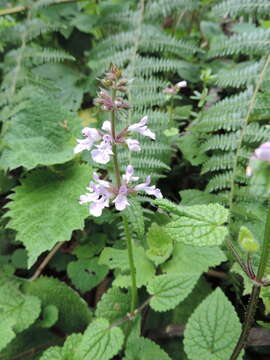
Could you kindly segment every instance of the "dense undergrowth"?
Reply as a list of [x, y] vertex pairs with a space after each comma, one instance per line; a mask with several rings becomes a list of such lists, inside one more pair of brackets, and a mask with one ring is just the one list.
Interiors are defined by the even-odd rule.
[[[0, 178], [1, 203], [0, 272], [0, 359], [7, 360], [183, 360], [269, 359], [270, 355], [269, 220], [268, 207], [269, 187], [269, 163], [251, 158], [260, 145], [269, 141], [270, 91], [270, 2], [266, 0], [128, 0], [81, 1], [63, 0], [0, 0], [0, 29], [1, 75], [0, 110], [1, 133]], [[102, 161], [88, 151], [73, 151], [84, 135], [89, 142], [93, 136], [106, 150]], [[99, 199], [81, 198], [93, 177], [101, 187], [96, 191], [91, 184], [89, 192], [97, 192]], [[127, 165], [132, 165], [142, 184], [131, 187]], [[105, 197], [101, 214], [92, 206]], [[85, 150], [99, 150], [99, 146], [88, 142]], [[111, 128], [104, 133], [104, 123], [111, 120]], [[151, 175], [152, 187], [144, 180]], [[95, 171], [103, 178], [103, 183], [95, 177]]]

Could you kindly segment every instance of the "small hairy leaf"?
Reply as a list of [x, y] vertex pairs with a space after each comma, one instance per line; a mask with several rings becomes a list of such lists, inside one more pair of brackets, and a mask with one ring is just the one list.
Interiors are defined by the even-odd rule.
[[189, 319], [185, 332], [184, 342], [185, 350], [190, 360], [197, 360], [199, 354], [201, 360], [228, 360], [230, 357], [241, 331], [241, 325], [234, 309], [232, 305], [220, 289], [218, 287], [214, 292], [207, 297], [197, 308]]
[[10, 196], [11, 202], [8, 203], [9, 210], [7, 216], [11, 218], [7, 226], [17, 231], [16, 239], [22, 242], [27, 249], [29, 257], [27, 266], [31, 267], [41, 253], [52, 248], [57, 242], [69, 240], [73, 230], [82, 229], [84, 224], [84, 220], [88, 214], [87, 208], [79, 205], [78, 200], [80, 195], [84, 192], [89, 180], [89, 167], [86, 165], [78, 165], [69, 167], [58, 173], [54, 173], [45, 169], [35, 171], [31, 173], [22, 181], [22, 185], [15, 188], [15, 193]]
[[147, 360], [170, 360], [170, 358], [167, 354], [159, 345], [148, 339], [147, 338], [139, 337], [128, 342], [126, 350], [124, 359], [122, 360], [136, 360], [140, 359]]
[[17, 333], [21, 332], [29, 327], [36, 320], [39, 315], [41, 308], [40, 301], [37, 297], [29, 295], [25, 295], [20, 292], [17, 286], [13, 283], [6, 281], [0, 288], [0, 333], [2, 334], [0, 338], [0, 351], [15, 337]]
[[75, 141], [75, 137], [78, 133], [80, 124], [76, 117], [61, 107], [60, 103], [54, 99], [43, 94], [36, 94], [29, 99], [25, 108], [16, 114], [11, 118], [10, 123], [6, 129], [3, 136], [4, 149], [0, 161], [0, 166], [4, 169], [14, 169], [20, 166], [23, 166], [28, 169], [32, 169], [39, 165], [49, 165], [63, 163], [71, 160], [74, 156], [73, 149]]
[[222, 224], [227, 221], [228, 214], [228, 210], [218, 204], [210, 204], [208, 205], [196, 205], [183, 207], [179, 206], [179, 216], [174, 218], [175, 220], [167, 224], [165, 228], [168, 234], [174, 239], [189, 245], [204, 246], [213, 246], [220, 245], [223, 241], [228, 231], [226, 227]]
[[124, 335], [122, 331], [119, 327], [112, 327], [111, 329], [109, 323], [106, 319], [100, 318], [92, 322], [88, 327], [84, 333], [82, 339], [77, 348], [75, 352], [75, 358], [79, 360], [109, 360], [118, 353], [121, 348], [124, 341]]
[[172, 240], [161, 226], [155, 223], [153, 223], [147, 233], [147, 243], [149, 247], [149, 248], [146, 253], [149, 259], [153, 261], [156, 265], [158, 265], [162, 263], [168, 259], [173, 249]]
[[181, 243], [177, 243], [174, 248], [171, 261], [170, 260], [162, 266], [162, 270], [167, 273], [184, 274], [200, 274], [204, 272], [208, 271], [209, 267], [213, 267], [218, 265], [222, 262], [227, 260], [226, 257], [220, 248], [215, 246], [211, 247], [198, 247], [187, 245]]
[[100, 301], [98, 302], [95, 314], [98, 318], [99, 317], [105, 318], [111, 322], [112, 322], [124, 317], [129, 312], [130, 306], [130, 294], [122, 292], [119, 288], [113, 287], [108, 290], [102, 297]]
[[72, 281], [76, 288], [80, 290], [81, 292], [85, 292], [89, 291], [101, 282], [106, 276], [108, 272], [108, 268], [106, 265], [102, 265], [98, 264], [98, 258], [94, 257], [96, 258], [90, 259], [81, 259], [77, 261], [70, 262], [67, 268], [67, 272]]
[[76, 331], [80, 331], [88, 325], [92, 317], [91, 312], [86, 302], [80, 297], [78, 293], [64, 283], [55, 278], [41, 277], [34, 281], [26, 283], [24, 286], [25, 293], [39, 297], [44, 308], [49, 305], [53, 305], [57, 307], [59, 312], [59, 318], [55, 325], [67, 333], [71, 333]]
[[199, 277], [200, 276], [195, 274], [189, 275], [181, 275], [171, 274], [169, 275], [160, 275], [151, 280], [147, 286], [147, 290], [152, 296], [150, 301], [150, 305], [154, 310], [159, 311], [165, 311], [169, 310], [173, 308], [186, 298], [192, 290], [196, 283]]

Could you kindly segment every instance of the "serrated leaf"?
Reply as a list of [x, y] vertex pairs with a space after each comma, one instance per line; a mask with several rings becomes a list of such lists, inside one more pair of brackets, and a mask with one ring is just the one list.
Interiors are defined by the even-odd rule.
[[124, 341], [124, 335], [122, 331], [119, 327], [114, 327], [110, 328], [109, 322], [105, 319], [99, 318], [92, 322], [88, 327], [84, 333], [82, 339], [77, 348], [75, 354], [75, 358], [79, 360], [109, 360], [117, 354], [120, 350]]
[[175, 240], [189, 245], [204, 246], [216, 246], [222, 243], [228, 232], [227, 228], [223, 225], [227, 220], [228, 214], [228, 210], [218, 204], [211, 204], [207, 205], [198, 205], [182, 207], [179, 206], [179, 217], [175, 218], [175, 220], [167, 224], [165, 228], [168, 234]]
[[85, 165], [73, 165], [75, 166], [64, 168], [60, 173], [54, 173], [46, 169], [38, 170], [30, 173], [26, 178], [22, 180], [22, 185], [15, 188], [15, 193], [9, 196], [11, 200], [7, 206], [10, 209], [7, 214], [10, 220], [7, 226], [17, 231], [16, 239], [22, 242], [26, 248], [29, 256], [28, 263], [29, 268], [33, 264], [41, 253], [52, 248], [57, 242], [69, 240], [73, 230], [82, 229], [84, 225], [84, 220], [88, 215], [88, 210], [78, 203], [79, 196], [84, 192], [89, 180], [90, 174], [89, 167]]
[[169, 258], [171, 254], [173, 249], [172, 240], [168, 235], [163, 229], [162, 227], [155, 223], [153, 223], [149, 229], [147, 233], [147, 243], [149, 248], [146, 252], [146, 254], [150, 260], [151, 260], [156, 264], [154, 265], [158, 265], [164, 262]]
[[59, 102], [43, 93], [39, 94], [32, 94], [25, 107], [21, 111], [16, 113], [10, 120], [10, 122], [6, 128], [3, 137], [4, 148], [0, 161], [0, 165], [4, 170], [13, 169], [22, 166], [28, 169], [32, 169], [39, 165], [49, 165], [63, 163], [71, 160], [74, 156], [73, 149], [76, 135], [78, 134], [80, 123], [75, 116], [63, 108]]
[[214, 292], [207, 297], [197, 308], [190, 318], [187, 324], [184, 336], [184, 342], [185, 350], [190, 360], [198, 360], [198, 353], [201, 360], [228, 360], [230, 357], [241, 332], [241, 325], [234, 309], [232, 305], [227, 298], [218, 287]]
[[130, 204], [131, 205], [126, 208], [125, 213], [131, 225], [133, 231], [137, 234], [139, 239], [142, 239], [145, 231], [144, 220], [143, 212], [141, 204], [137, 201], [133, 199], [128, 200]]
[[171, 359], [165, 351], [157, 344], [149, 339], [141, 337], [137, 338], [132, 341], [128, 341], [124, 359], [122, 360], [136, 360], [140, 359], [147, 360], [169, 360]]
[[77, 261], [70, 262], [67, 268], [68, 275], [77, 289], [78, 289], [82, 292], [86, 292], [89, 291], [100, 283], [106, 276], [108, 272], [108, 267], [105, 265], [98, 264], [98, 258], [94, 258], [90, 259], [81, 259]]
[[124, 318], [130, 309], [130, 300], [131, 298], [129, 293], [124, 293], [118, 287], [113, 287], [108, 290], [102, 297], [100, 301], [98, 302], [95, 315], [99, 317], [105, 318], [111, 322], [113, 322], [121, 318]]
[[147, 286], [147, 290], [151, 296], [150, 305], [155, 311], [166, 311], [172, 309], [188, 296], [194, 287], [197, 281], [198, 281], [199, 275], [177, 275], [173, 274], [171, 275], [160, 275], [151, 280]]
[[[73, 334], [67, 338], [62, 348], [58, 346], [51, 347], [43, 353], [42, 358], [41, 356], [40, 360], [68, 360], [75, 359], [74, 356], [76, 349], [78, 346], [82, 338], [82, 334]], [[76, 358], [76, 360], [81, 360], [77, 358]]]
[[[120, 269], [124, 274], [119, 273], [113, 283], [114, 286], [125, 287], [129, 287], [131, 283], [130, 276], [125, 273], [129, 272], [129, 266], [128, 255], [127, 250], [121, 250], [107, 247], [101, 253], [99, 262], [102, 264], [106, 264], [110, 269]], [[133, 249], [136, 272], [137, 287], [140, 287], [146, 284], [149, 280], [153, 278], [155, 271], [153, 264], [149, 260], [146, 255], [145, 251], [141, 246], [132, 248]]]
[[84, 329], [89, 323], [92, 317], [91, 312], [86, 302], [80, 297], [78, 293], [64, 283], [55, 278], [41, 277], [34, 281], [26, 283], [24, 286], [24, 291], [28, 294], [34, 295], [40, 298], [43, 306], [53, 305], [57, 307], [59, 312], [59, 318], [56, 324], [56, 326], [65, 332], [70, 333]]
[[37, 297], [22, 294], [18, 288], [14, 283], [6, 281], [0, 288], [0, 332], [2, 335], [0, 338], [0, 351], [15, 337], [17, 333], [21, 332], [29, 327], [38, 318], [41, 308], [40, 301]]
[[162, 265], [163, 272], [179, 274], [200, 274], [204, 272], [208, 271], [209, 267], [213, 267], [218, 265], [222, 262], [228, 260], [220, 248], [215, 246], [211, 247], [198, 247], [187, 245], [181, 243], [177, 243], [174, 248], [171, 260]]

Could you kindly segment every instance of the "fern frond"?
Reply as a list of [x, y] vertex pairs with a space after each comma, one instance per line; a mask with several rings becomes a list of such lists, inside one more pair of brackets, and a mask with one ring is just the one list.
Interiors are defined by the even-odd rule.
[[212, 10], [213, 15], [218, 16], [223, 16], [226, 14], [230, 16], [234, 16], [246, 14], [249, 15], [251, 14], [263, 16], [269, 16], [270, 8], [270, 2], [267, 0], [236, 0], [238, 1], [230, 0], [226, 0], [214, 6]]
[[165, 17], [172, 14], [175, 10], [176, 11], [180, 13], [186, 10], [190, 10], [197, 9], [199, 5], [199, 1], [197, 0], [156, 0], [154, 1], [149, 1], [146, 7], [146, 18], [149, 19], [147, 18], [153, 19], [161, 17]]
[[266, 30], [259, 28], [251, 32], [243, 33], [238, 35], [234, 35], [229, 38], [225, 37], [226, 36], [217, 37], [214, 42], [213, 42], [209, 53], [209, 57], [221, 56], [225, 56], [238, 54], [261, 55], [265, 54], [269, 51], [270, 41], [270, 29]]
[[253, 62], [242, 63], [235, 65], [232, 69], [228, 70], [223, 70], [219, 71], [216, 75], [215, 83], [219, 86], [224, 88], [227, 87], [233, 87], [237, 88], [241, 87], [245, 85], [249, 85], [254, 83], [258, 74], [258, 73], [263, 65], [263, 61]]
[[31, 46], [27, 46], [25, 49], [24, 54], [24, 58], [31, 58], [35, 64], [36, 65], [51, 62], [55, 62], [55, 63], [64, 61], [65, 60], [75, 60], [75, 58], [62, 50], [47, 48], [40, 48]]
[[234, 153], [232, 152], [228, 152], [230, 153], [221, 153], [220, 155], [216, 155], [212, 156], [203, 164], [202, 168], [201, 173], [204, 174], [208, 172], [214, 172], [220, 170], [228, 170], [233, 168], [233, 157]]
[[222, 151], [235, 150], [237, 147], [237, 140], [239, 137], [239, 132], [235, 133], [226, 134], [218, 135], [214, 135], [203, 144], [202, 143], [201, 149], [205, 152], [211, 150], [224, 150]]

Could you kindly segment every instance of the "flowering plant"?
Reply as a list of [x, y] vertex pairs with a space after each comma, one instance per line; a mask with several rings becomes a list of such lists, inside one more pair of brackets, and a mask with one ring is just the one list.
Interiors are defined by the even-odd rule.
[[[111, 120], [104, 121], [101, 130], [87, 127], [82, 130], [83, 139], [77, 139], [77, 144], [73, 152], [78, 153], [84, 150], [91, 151], [92, 158], [96, 163], [107, 164], [113, 156], [115, 176], [117, 180], [116, 184], [103, 180], [95, 173], [93, 177], [94, 181], [90, 181], [88, 192], [80, 197], [80, 204], [90, 203], [89, 209], [90, 214], [97, 217], [101, 215], [103, 209], [113, 203], [118, 211], [124, 210], [129, 204], [128, 195], [143, 191], [158, 198], [162, 197], [161, 191], [154, 186], [149, 186], [152, 178], [148, 175], [145, 182], [132, 186], [131, 183], [139, 180], [139, 177], [133, 176], [134, 170], [132, 165], [127, 165], [125, 174], [120, 175], [116, 146], [125, 144], [130, 150], [137, 152], [142, 149], [138, 140], [130, 138], [130, 134], [136, 132], [153, 140], [157, 139], [154, 133], [147, 127], [148, 118], [146, 115], [138, 122], [126, 127], [117, 134], [115, 129], [117, 117], [117, 112], [124, 109], [130, 109], [131, 105], [126, 102], [122, 97], [117, 97], [117, 92], [126, 93], [128, 81], [122, 78], [121, 72], [116, 66], [112, 66], [110, 70], [101, 83], [111, 90], [111, 94], [106, 89], [101, 89], [95, 102], [105, 111], [112, 112]], [[92, 151], [93, 146], [96, 146]]]

